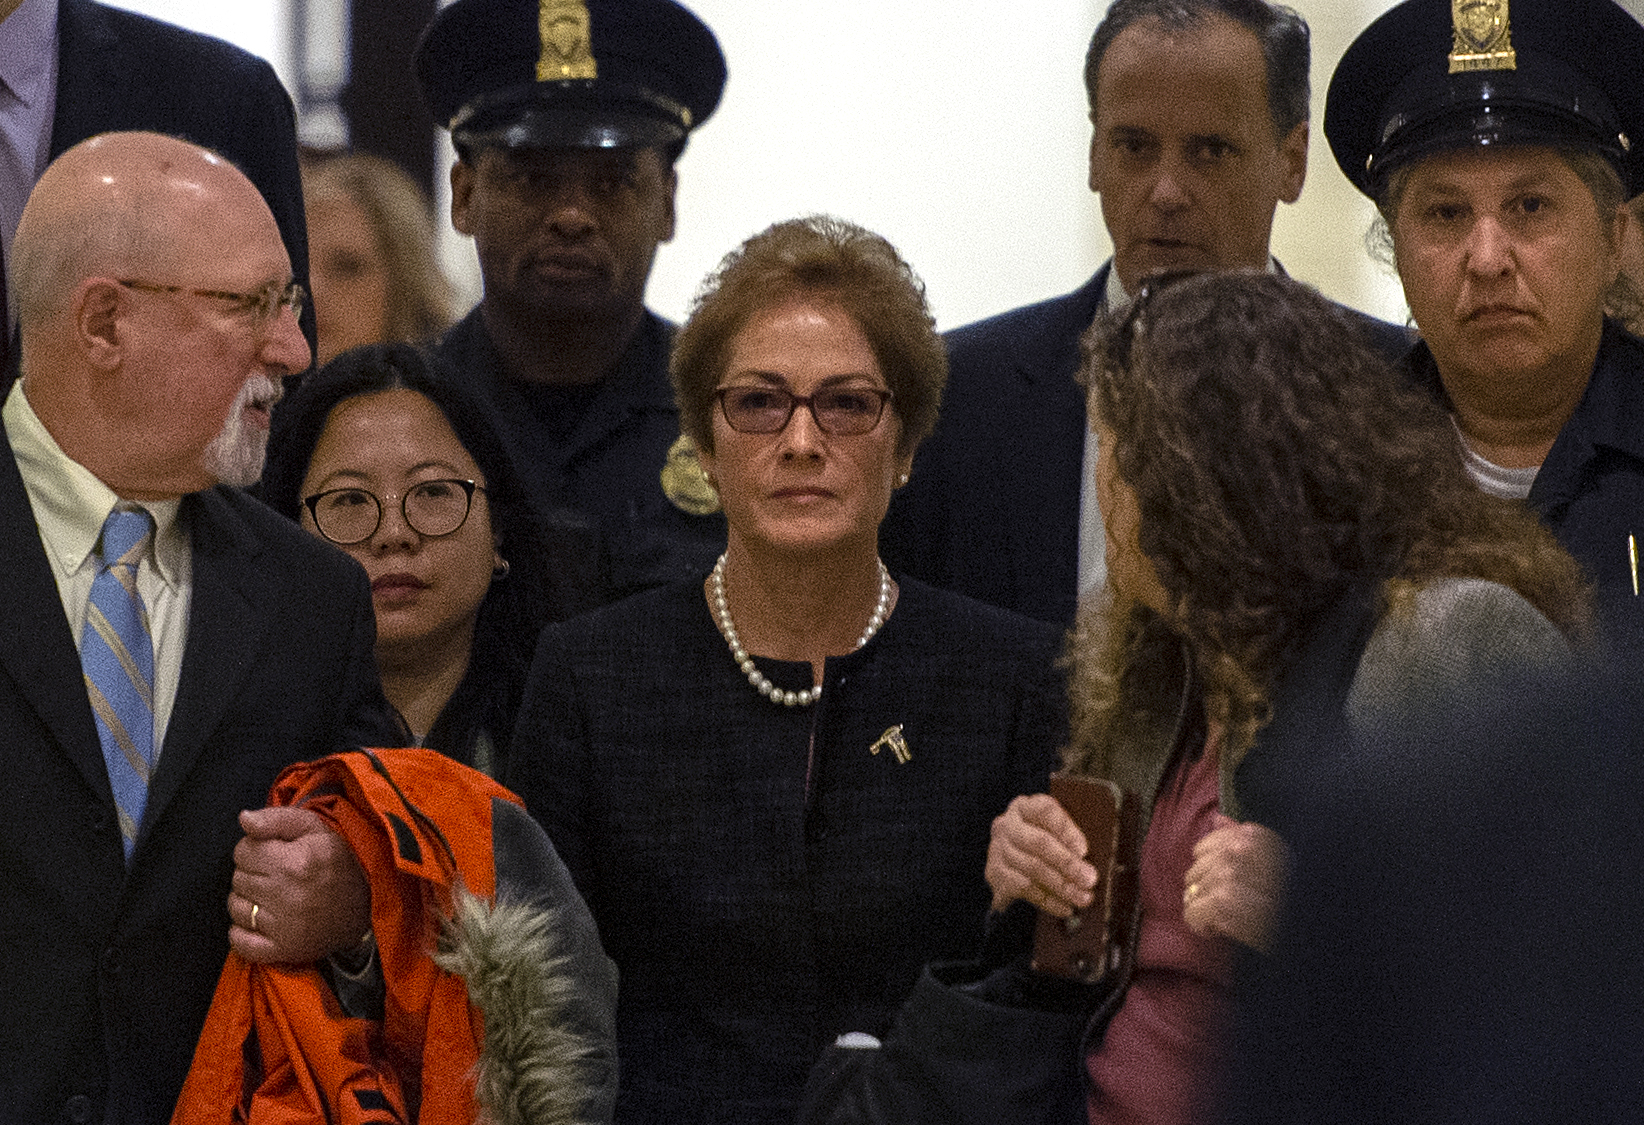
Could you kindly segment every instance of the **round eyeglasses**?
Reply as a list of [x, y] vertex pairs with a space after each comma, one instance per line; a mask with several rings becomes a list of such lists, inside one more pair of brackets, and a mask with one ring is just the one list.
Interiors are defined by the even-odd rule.
[[[452, 534], [463, 526], [471, 510], [473, 494], [487, 489], [473, 480], [436, 479], [421, 482], [406, 490], [400, 499], [400, 509], [407, 526], [425, 538], [436, 538]], [[304, 498], [303, 503], [309, 511], [317, 528], [326, 539], [340, 546], [356, 545], [372, 537], [380, 526], [385, 500], [368, 490], [354, 486], [327, 490]]]
[[742, 433], [769, 434], [780, 432], [787, 426], [795, 410], [802, 405], [808, 408], [819, 429], [830, 436], [852, 436], [866, 434], [877, 426], [893, 394], [886, 389], [848, 386], [822, 389], [812, 396], [797, 396], [779, 386], [748, 385], [719, 388], [716, 393], [723, 416], [732, 429]]

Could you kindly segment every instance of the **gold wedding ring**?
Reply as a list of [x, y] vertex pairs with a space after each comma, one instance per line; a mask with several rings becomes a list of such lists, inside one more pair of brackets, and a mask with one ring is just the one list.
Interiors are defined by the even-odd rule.
[[261, 907], [257, 904], [253, 904], [250, 917], [250, 929], [254, 932], [258, 930], [258, 914]]
[[1199, 883], [1195, 882], [1189, 884], [1184, 893], [1184, 901], [1190, 901], [1200, 893], [1200, 888]]

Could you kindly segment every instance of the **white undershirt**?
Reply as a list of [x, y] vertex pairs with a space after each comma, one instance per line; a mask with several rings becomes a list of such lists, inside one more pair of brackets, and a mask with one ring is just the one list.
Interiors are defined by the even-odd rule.
[[1452, 416], [1451, 420], [1462, 445], [1465, 468], [1482, 491], [1492, 496], [1521, 501], [1527, 499], [1540, 469], [1540, 465], [1523, 468], [1511, 468], [1498, 465], [1485, 458], [1475, 450]]
[[[1104, 586], [1106, 578], [1105, 530], [1098, 502], [1095, 480], [1099, 450], [1096, 432], [1089, 424], [1087, 409], [1080, 496], [1080, 517], [1077, 564], [1077, 594], [1081, 603]], [[1130, 299], [1110, 262], [1103, 297], [1096, 314], [1099, 319], [1107, 310], [1121, 308]]]

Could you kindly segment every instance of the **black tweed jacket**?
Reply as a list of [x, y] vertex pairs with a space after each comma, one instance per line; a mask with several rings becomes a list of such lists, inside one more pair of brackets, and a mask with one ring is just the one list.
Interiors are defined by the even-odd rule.
[[[1065, 728], [1063, 679], [1054, 666], [1058, 630], [909, 580], [890, 619], [864, 649], [827, 663], [824, 692], [815, 707], [782, 708], [757, 695], [735, 665], [707, 609], [699, 579], [646, 593], [544, 632], [522, 710], [508, 780], [547, 830], [587, 899], [619, 973], [620, 1122], [792, 1122], [810, 1063], [840, 1031], [882, 1031], [927, 960], [973, 953], [990, 900], [983, 875], [991, 821], [1016, 794], [1042, 789]], [[761, 660], [761, 669], [780, 686], [808, 687], [809, 666]], [[912, 757], [870, 748], [898, 724]]]

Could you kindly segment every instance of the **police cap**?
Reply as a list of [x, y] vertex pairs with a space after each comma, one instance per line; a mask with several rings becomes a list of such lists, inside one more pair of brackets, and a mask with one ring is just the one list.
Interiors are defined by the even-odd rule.
[[414, 68], [423, 97], [437, 123], [450, 129], [458, 146], [545, 147], [667, 147], [679, 143], [717, 108], [726, 79], [726, 64], [715, 35], [701, 20], [674, 0], [455, 0], [438, 13], [423, 33], [415, 51]]
[[1613, 0], [1405, 0], [1376, 20], [1350, 46], [1334, 72], [1327, 95], [1324, 131], [1341, 170], [1362, 192], [1377, 198], [1392, 171], [1435, 153], [1476, 147], [1525, 145], [1579, 149], [1599, 153], [1617, 169], [1628, 197], [1644, 189], [1644, 80], [1644, 27]]

